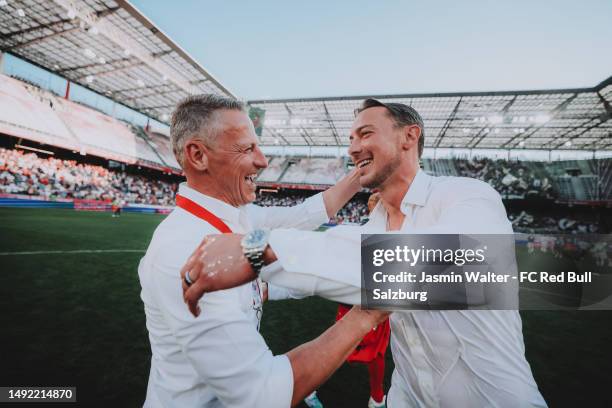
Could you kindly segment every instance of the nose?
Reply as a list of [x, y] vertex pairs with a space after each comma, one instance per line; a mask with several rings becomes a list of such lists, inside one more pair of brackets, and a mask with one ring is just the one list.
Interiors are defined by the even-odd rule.
[[254, 165], [259, 169], [263, 169], [268, 167], [268, 160], [258, 146], [255, 148], [255, 152]]
[[357, 138], [356, 138], [352, 140], [351, 141], [348, 150], [348, 154], [354, 162], [355, 162], [361, 151], [361, 145]]

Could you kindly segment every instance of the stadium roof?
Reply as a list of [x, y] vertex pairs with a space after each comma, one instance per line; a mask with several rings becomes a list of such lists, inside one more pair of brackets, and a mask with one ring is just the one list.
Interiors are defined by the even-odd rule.
[[362, 96], [250, 101], [249, 105], [265, 110], [264, 123], [261, 140], [263, 145], [346, 146], [355, 110], [363, 99], [375, 98], [385, 102], [398, 102], [412, 105], [422, 116], [425, 123], [425, 147], [448, 148], [544, 149], [551, 150], [563, 149], [574, 150], [612, 150], [612, 77], [592, 88], [548, 90], [427, 94], [386, 95], [366, 95]]
[[17, 56], [156, 119], [165, 122], [178, 100], [192, 93], [210, 93], [233, 95], [201, 66], [133, 6], [125, 0], [0, 0], [0, 50]]

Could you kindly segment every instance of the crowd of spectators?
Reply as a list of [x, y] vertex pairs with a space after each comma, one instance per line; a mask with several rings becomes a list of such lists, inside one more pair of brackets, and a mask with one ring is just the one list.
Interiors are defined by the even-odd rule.
[[535, 214], [524, 211], [509, 213], [508, 218], [512, 222], [513, 228], [516, 232], [532, 233], [533, 232], [546, 232], [566, 234], [585, 233], [601, 233], [601, 226], [597, 222], [565, 216], [563, 217], [557, 217], [545, 214]]
[[174, 205], [174, 196], [177, 187], [175, 183], [169, 183], [159, 180], [154, 180], [138, 175], [129, 174], [125, 172], [109, 170], [101, 166], [79, 163], [72, 160], [65, 160], [52, 157], [43, 158], [33, 153], [28, 153], [18, 150], [11, 150], [0, 148], [0, 193], [24, 194], [52, 198], [65, 198], [110, 201], [119, 201], [123, 203], [151, 204], [158, 205]]
[[[110, 170], [104, 167], [51, 157], [40, 157], [34, 153], [0, 148], [0, 192], [5, 193], [41, 196], [51, 199], [58, 198], [96, 200], [111, 202], [147, 204], [173, 206], [177, 184], [119, 171]], [[477, 159], [468, 161], [458, 161], [456, 166], [468, 176], [486, 180], [504, 194], [528, 194], [538, 187], [541, 192], [548, 192], [551, 188], [547, 178], [541, 179], [530, 173], [518, 163], [500, 165], [488, 159]], [[515, 230], [521, 232], [543, 231], [565, 233], [601, 233], [598, 223], [570, 217], [556, 217], [549, 214], [536, 214], [531, 211], [509, 212], [509, 218]], [[361, 224], [368, 220], [367, 196], [360, 194], [344, 206], [334, 218], [328, 221], [333, 224]], [[292, 206], [303, 202], [310, 194], [305, 191], [281, 191], [274, 193], [260, 193], [255, 204], [265, 206]], [[550, 187], [542, 189], [542, 185]]]
[[548, 177], [538, 175], [534, 170], [522, 163], [517, 161], [495, 160], [487, 158], [473, 158], [468, 160], [460, 159], [455, 160], [455, 166], [460, 176], [476, 178], [485, 181], [495, 188], [504, 198], [517, 198], [538, 197], [550, 199], [555, 198], [555, 193], [551, 181]]
[[[349, 223], [356, 224], [360, 224], [367, 220], [368, 215], [367, 202], [361, 197], [355, 197], [342, 208], [335, 217], [328, 221], [332, 224], [344, 224]], [[298, 192], [280, 192], [272, 194], [266, 193], [260, 193], [254, 204], [264, 206], [292, 206], [303, 202], [309, 196]]]

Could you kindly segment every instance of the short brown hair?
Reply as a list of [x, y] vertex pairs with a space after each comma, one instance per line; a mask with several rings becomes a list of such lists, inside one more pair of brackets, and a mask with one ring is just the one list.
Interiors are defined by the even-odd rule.
[[370, 98], [363, 101], [362, 105], [354, 111], [356, 115], [367, 109], [374, 107], [385, 107], [389, 115], [395, 122], [397, 127], [403, 127], [409, 125], [417, 125], [421, 129], [418, 145], [418, 157], [421, 158], [424, 148], [425, 133], [423, 120], [419, 113], [415, 109], [408, 105], [397, 103], [384, 103], [372, 98]]

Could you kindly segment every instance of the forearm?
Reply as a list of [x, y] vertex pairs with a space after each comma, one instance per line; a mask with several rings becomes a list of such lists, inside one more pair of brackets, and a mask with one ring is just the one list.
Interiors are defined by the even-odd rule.
[[342, 364], [362, 339], [378, 323], [366, 312], [353, 309], [316, 339], [297, 347], [286, 354], [290, 361], [292, 367], [294, 383], [292, 401], [292, 406], [296, 405], [321, 384], [327, 380]]
[[356, 170], [352, 170], [335, 185], [324, 192], [323, 197], [328, 217], [333, 217], [361, 188], [359, 181], [359, 176]]

